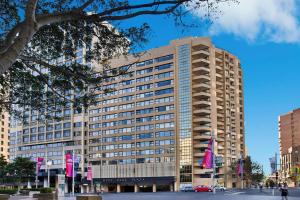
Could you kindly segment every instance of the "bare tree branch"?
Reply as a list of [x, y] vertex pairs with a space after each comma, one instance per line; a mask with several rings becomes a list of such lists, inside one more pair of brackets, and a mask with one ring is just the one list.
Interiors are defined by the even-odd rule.
[[88, 1], [78, 8], [78, 10], [82, 11], [92, 4], [95, 0], [88, 0]]

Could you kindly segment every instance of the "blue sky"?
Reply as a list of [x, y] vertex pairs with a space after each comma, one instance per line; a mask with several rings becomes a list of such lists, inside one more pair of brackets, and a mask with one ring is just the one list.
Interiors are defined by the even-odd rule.
[[[140, 17], [129, 21], [128, 24], [134, 24], [146, 21], [151, 25], [152, 31], [149, 38], [149, 42], [145, 45], [144, 49], [153, 48], [169, 44], [169, 40], [190, 36], [211, 36], [216, 46], [226, 49], [238, 56], [241, 61], [244, 74], [244, 84], [246, 131], [246, 142], [249, 152], [253, 159], [264, 165], [264, 169], [267, 174], [271, 171], [268, 159], [273, 156], [275, 152], [279, 153], [278, 134], [278, 116], [300, 107], [300, 44], [300, 33], [299, 19], [297, 15], [298, 6], [295, 0], [264, 0], [264, 5], [261, 5], [261, 0], [242, 0], [240, 5], [233, 5], [232, 9], [229, 14], [224, 11], [228, 11], [227, 5], [219, 8], [224, 10], [221, 16], [222, 20], [217, 20], [212, 24], [208, 24], [200, 20], [197, 16], [201, 16], [201, 10], [193, 16], [188, 17], [187, 20], [200, 24], [198, 28], [185, 28], [174, 26], [171, 20], [160, 16], [148, 18]], [[232, 25], [233, 20], [238, 25]], [[280, 18], [286, 19], [283, 22]]]

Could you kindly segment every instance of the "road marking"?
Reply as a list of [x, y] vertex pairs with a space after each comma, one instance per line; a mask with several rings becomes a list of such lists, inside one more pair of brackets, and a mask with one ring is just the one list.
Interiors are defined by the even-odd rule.
[[243, 194], [247, 192], [236, 192], [234, 193], [228, 193], [224, 195], [234, 195]]

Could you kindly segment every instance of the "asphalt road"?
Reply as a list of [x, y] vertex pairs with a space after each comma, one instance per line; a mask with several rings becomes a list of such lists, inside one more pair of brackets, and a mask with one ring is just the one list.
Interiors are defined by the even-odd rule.
[[[112, 193], [106, 193], [102, 195], [104, 200], [196, 200], [200, 199], [207, 200], [281, 200], [279, 190], [274, 194], [278, 196], [272, 196], [272, 190], [264, 190], [261, 192], [256, 189], [250, 189], [248, 190], [231, 190], [224, 192], [217, 192], [215, 195], [211, 193], [179, 192], [178, 193], [172, 192], [168, 192], [146, 193], [118, 193], [120, 194]], [[300, 189], [295, 190], [290, 190], [290, 195], [289, 200], [300, 200]], [[9, 200], [18, 200], [25, 199], [29, 200], [31, 198], [21, 197], [13, 197]], [[75, 200], [75, 197], [65, 197], [59, 199], [63, 200]]]

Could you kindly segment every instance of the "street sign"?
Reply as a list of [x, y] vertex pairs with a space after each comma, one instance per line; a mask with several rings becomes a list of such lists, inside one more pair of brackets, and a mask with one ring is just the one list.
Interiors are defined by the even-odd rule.
[[57, 175], [58, 177], [58, 184], [65, 184], [65, 175], [63, 174], [59, 174]]
[[216, 156], [215, 158], [215, 162], [216, 166], [222, 166], [223, 162], [223, 157], [221, 156]]

